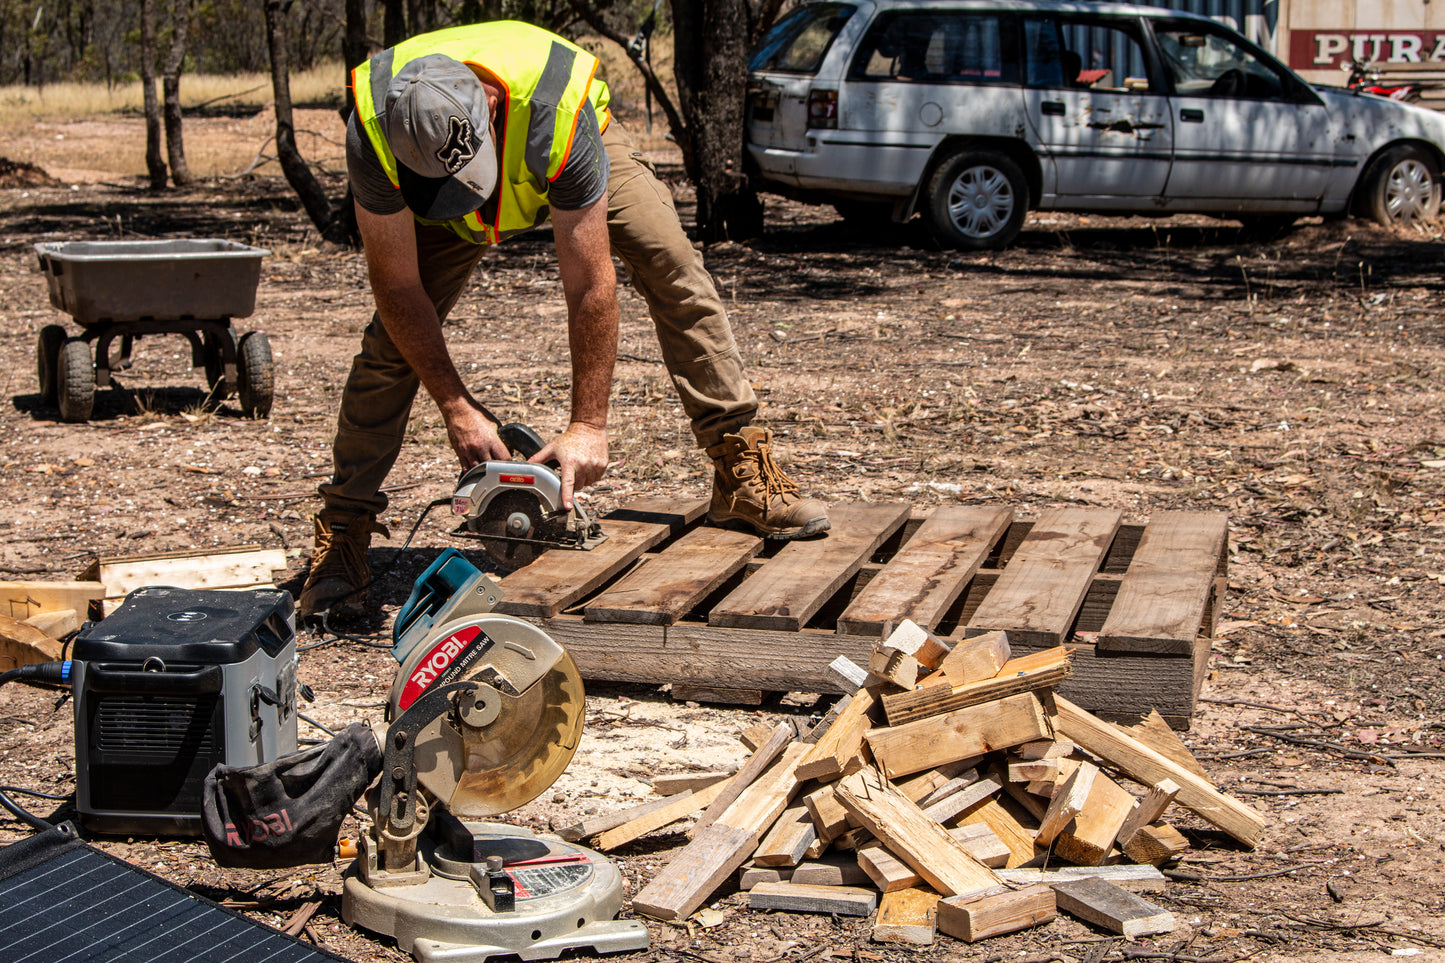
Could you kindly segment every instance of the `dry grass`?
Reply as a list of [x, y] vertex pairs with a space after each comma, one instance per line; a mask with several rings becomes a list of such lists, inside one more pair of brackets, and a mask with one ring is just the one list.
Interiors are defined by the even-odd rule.
[[[0, 130], [23, 128], [37, 121], [57, 122], [113, 114], [140, 114], [143, 107], [143, 92], [139, 80], [111, 87], [98, 83], [57, 83], [38, 88], [18, 85], [0, 86]], [[187, 74], [181, 80], [182, 109], [197, 110], [204, 106], [244, 109], [261, 109], [273, 101], [269, 74], [250, 73], [230, 76]], [[292, 101], [299, 105], [337, 105], [341, 103], [344, 73], [339, 60], [291, 75]]]

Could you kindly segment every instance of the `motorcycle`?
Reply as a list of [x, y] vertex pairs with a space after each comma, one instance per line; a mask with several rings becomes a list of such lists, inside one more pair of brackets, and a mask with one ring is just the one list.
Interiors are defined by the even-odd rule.
[[1374, 62], [1361, 59], [1352, 59], [1341, 66], [1349, 73], [1346, 85], [1348, 89], [1407, 103], [1418, 103], [1426, 85], [1419, 83], [1387, 84], [1383, 82], [1379, 66]]

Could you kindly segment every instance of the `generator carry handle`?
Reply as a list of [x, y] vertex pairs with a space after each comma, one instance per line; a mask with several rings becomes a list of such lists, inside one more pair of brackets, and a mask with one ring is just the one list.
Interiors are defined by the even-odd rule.
[[115, 668], [104, 663], [93, 663], [87, 666], [85, 686], [92, 692], [111, 693], [173, 694], [187, 695], [221, 693], [223, 684], [223, 673], [220, 665], [201, 666], [187, 671], [151, 671]]

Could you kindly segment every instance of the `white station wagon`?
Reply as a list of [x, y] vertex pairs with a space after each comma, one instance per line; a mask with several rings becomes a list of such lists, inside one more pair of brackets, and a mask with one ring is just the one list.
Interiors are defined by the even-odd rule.
[[1199, 213], [1235, 218], [1263, 231], [1280, 231], [1300, 216], [1356, 214], [1387, 224], [1433, 218], [1439, 210], [1445, 114], [1339, 88], [1312, 86], [1257, 46], [1222, 24], [1196, 15], [1135, 5], [1003, 0], [825, 0], [799, 5], [774, 26], [751, 55], [746, 126], [748, 162], [762, 189], [835, 206], [846, 218], [907, 220], [920, 211], [940, 242], [965, 249], [1004, 248], [1018, 235], [1028, 209], [1146, 214]]

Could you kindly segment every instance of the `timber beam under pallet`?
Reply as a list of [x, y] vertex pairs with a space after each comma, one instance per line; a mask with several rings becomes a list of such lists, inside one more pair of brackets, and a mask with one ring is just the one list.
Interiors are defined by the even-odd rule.
[[553, 551], [501, 579], [503, 612], [534, 620], [571, 653], [585, 679], [829, 693], [845, 691], [828, 666], [841, 655], [865, 667], [885, 626], [911, 620], [937, 634], [946, 646], [999, 629], [1016, 657], [1068, 644], [1074, 671], [1055, 690], [1098, 716], [1133, 719], [1153, 709], [1177, 729], [1187, 727], [1201, 689], [1225, 581], [1226, 519], [1222, 513], [1164, 512], [1141, 524], [1126, 523], [1114, 510], [1078, 508], [1051, 509], [1032, 521], [1016, 519], [1011, 508], [946, 506], [922, 512], [902, 503], [846, 503], [831, 505], [832, 530], [824, 537], [780, 544], [733, 532], [724, 538], [696, 536], [705, 504], [650, 500], [628, 504], [601, 521], [610, 538], [591, 552]]

